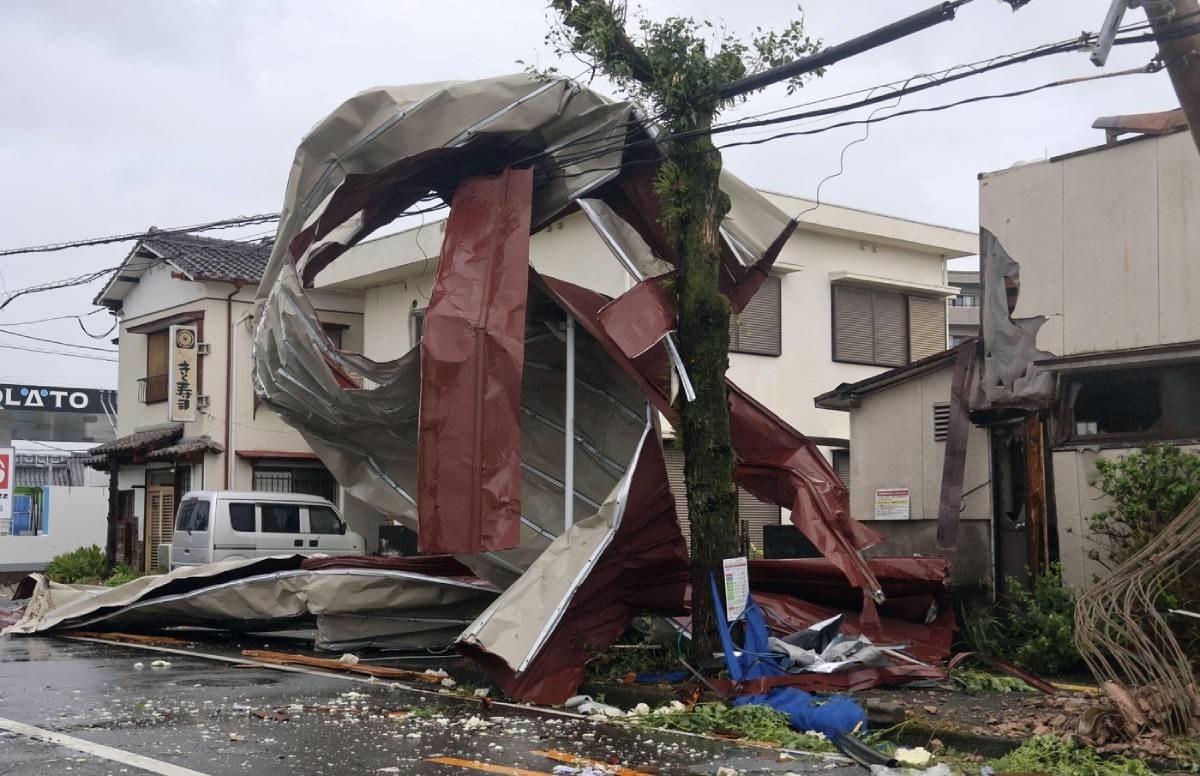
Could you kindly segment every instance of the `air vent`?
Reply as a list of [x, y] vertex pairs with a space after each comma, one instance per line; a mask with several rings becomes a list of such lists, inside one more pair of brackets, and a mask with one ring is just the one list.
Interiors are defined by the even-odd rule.
[[950, 403], [935, 403], [933, 406], [933, 419], [934, 441], [944, 441], [947, 439], [950, 419]]

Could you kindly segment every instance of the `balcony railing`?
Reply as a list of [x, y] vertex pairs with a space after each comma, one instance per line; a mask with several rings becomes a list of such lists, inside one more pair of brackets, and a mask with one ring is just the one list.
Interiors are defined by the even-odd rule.
[[168, 386], [169, 374], [147, 376], [138, 380], [138, 398], [141, 403], [148, 404], [167, 401], [168, 397]]

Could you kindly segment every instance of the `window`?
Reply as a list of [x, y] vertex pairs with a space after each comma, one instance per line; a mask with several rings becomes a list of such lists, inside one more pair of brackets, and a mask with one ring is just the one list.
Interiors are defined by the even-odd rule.
[[230, 503], [229, 508], [230, 519], [232, 530], [239, 532], [255, 532], [256, 528], [255, 513], [255, 505], [251, 503]]
[[322, 506], [312, 506], [308, 508], [309, 518], [309, 529], [312, 534], [342, 534], [342, 521], [335, 511], [328, 507]]
[[263, 504], [261, 508], [262, 516], [262, 533], [300, 533], [299, 507], [295, 505]]
[[295, 465], [275, 464], [254, 467], [253, 472], [253, 490], [278, 493], [302, 493], [320, 496], [332, 502], [337, 500], [337, 483], [329, 471], [320, 465]]
[[740, 314], [730, 316], [729, 351], [736, 353], [773, 356], [781, 355], [781, 277], [770, 275], [764, 282]]
[[975, 294], [960, 293], [950, 299], [950, 305], [956, 307], [977, 307], [977, 298]]
[[1200, 363], [1160, 367], [1142, 367], [1085, 373], [1064, 378], [1061, 407], [1058, 419], [1060, 441], [1149, 440], [1168, 440], [1200, 437]]
[[933, 437], [935, 441], [944, 441], [947, 439], [950, 419], [950, 403], [940, 402], [933, 405]]
[[202, 500], [190, 499], [183, 502], [179, 509], [175, 529], [186, 531], [208, 531], [209, 503]]
[[341, 350], [343, 346], [343, 332], [347, 327], [340, 324], [321, 324], [321, 328], [332, 344], [335, 349]]
[[836, 449], [832, 451], [832, 464], [839, 478], [845, 487], [849, 489], [851, 484], [850, 475], [850, 451], [842, 449]]
[[892, 367], [899, 366], [944, 350], [946, 346], [946, 307], [941, 299], [840, 284], [833, 285], [833, 357], [834, 361]]
[[423, 307], [422, 309], [413, 309], [410, 313], [409, 319], [410, 337], [410, 346], [415, 347], [419, 345], [421, 341], [423, 333], [423, 327], [426, 311]]
[[139, 399], [146, 404], [166, 401], [168, 397], [169, 351], [168, 329], [146, 334], [146, 376], [139, 380]]

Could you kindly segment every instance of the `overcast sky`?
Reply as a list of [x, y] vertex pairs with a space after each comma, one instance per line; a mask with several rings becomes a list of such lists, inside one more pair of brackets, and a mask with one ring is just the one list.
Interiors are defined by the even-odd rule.
[[[278, 211], [295, 144], [310, 127], [344, 99], [369, 86], [484, 77], [521, 69], [515, 60], [555, 64], [544, 44], [545, 0], [342, 0], [322, 2], [108, 0], [8, 0], [0, 36], [0, 164], [5, 173], [0, 248], [203, 222], [240, 214]], [[972, 230], [977, 228], [977, 173], [1098, 144], [1104, 136], [1089, 126], [1097, 116], [1168, 109], [1177, 105], [1165, 73], [1124, 77], [876, 124], [867, 140], [846, 149], [844, 173], [823, 185], [822, 200]], [[791, 98], [779, 87], [759, 94], [728, 117], [777, 109], [1076, 36], [1100, 25], [1108, 0], [1034, 0], [1017, 14], [997, 0], [975, 0], [955, 20], [836, 66]], [[838, 171], [841, 149], [865, 132], [859, 126], [727, 151], [725, 165], [755, 186], [812, 197], [820, 180]], [[966, 80], [907, 98], [901, 108], [926, 106], [1098, 72], [1083, 54], [1067, 54]], [[806, 0], [808, 30], [829, 45], [932, 5], [933, 0]], [[0, 282], [9, 290], [118, 264], [129, 248], [120, 245], [40, 255], [0, 257]], [[682, 12], [724, 23], [733, 31], [782, 26], [796, 14], [794, 1], [645, 0], [647, 14], [656, 17]], [[115, 363], [0, 349], [0, 379], [115, 386]], [[100, 284], [20, 298], [0, 312], [0, 326], [56, 315], [88, 313]], [[104, 347], [68, 320], [14, 329], [37, 336]], [[1114, 51], [1109, 71], [1143, 65], [1154, 52], [1145, 44]], [[113, 321], [105, 312], [84, 319], [91, 332], [104, 332]], [[0, 344], [56, 348], [0, 333]], [[574, 75], [581, 67], [572, 60], [561, 69]], [[1126, 22], [1145, 21], [1135, 10]]]

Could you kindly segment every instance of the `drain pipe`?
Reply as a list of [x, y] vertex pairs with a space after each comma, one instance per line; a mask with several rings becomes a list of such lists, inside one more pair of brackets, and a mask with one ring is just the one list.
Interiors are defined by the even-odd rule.
[[226, 347], [226, 372], [225, 431], [224, 435], [225, 449], [225, 454], [224, 490], [229, 490], [232, 476], [234, 449], [233, 443], [234, 393], [233, 353], [235, 324], [232, 318], [232, 309], [233, 297], [245, 286], [244, 281], [234, 280], [234, 288], [226, 299], [227, 342]]

